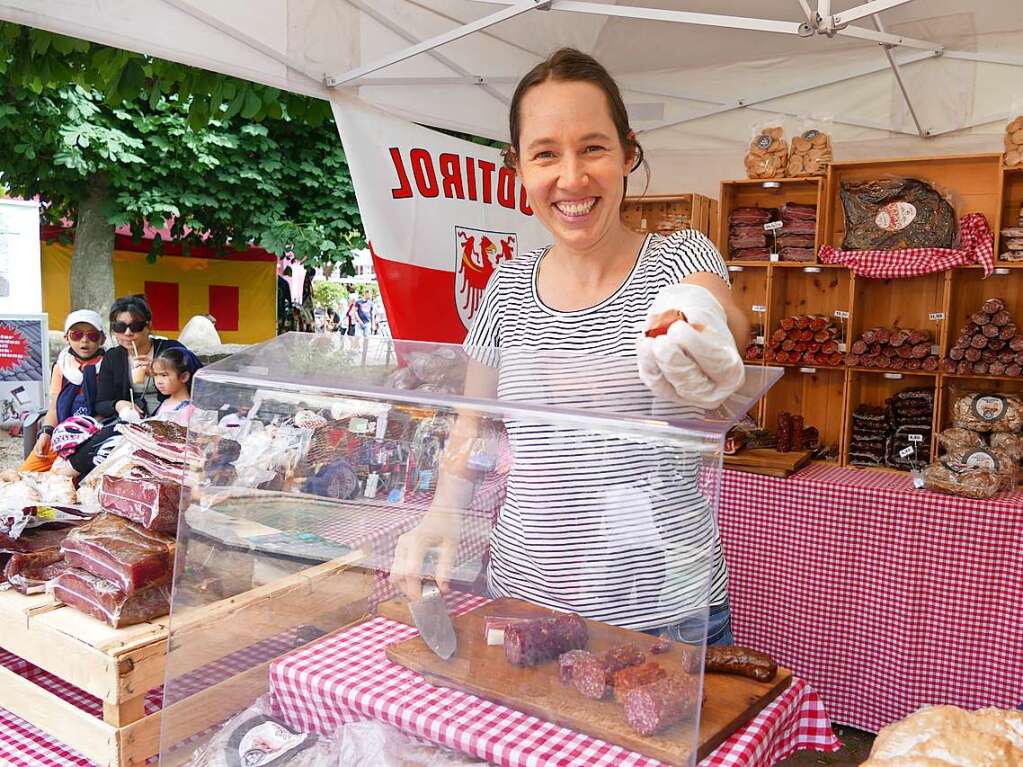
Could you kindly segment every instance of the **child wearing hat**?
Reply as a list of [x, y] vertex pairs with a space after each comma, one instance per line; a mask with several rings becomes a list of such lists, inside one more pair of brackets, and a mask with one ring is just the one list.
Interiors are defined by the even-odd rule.
[[49, 408], [44, 416], [39, 436], [32, 452], [18, 469], [22, 472], [47, 472], [59, 456], [51, 444], [54, 429], [70, 418], [92, 416], [98, 387], [98, 373], [102, 359], [104, 342], [103, 321], [97, 312], [90, 310], [77, 310], [68, 315], [64, 324], [64, 337], [68, 344], [59, 354], [53, 368], [51, 379]]

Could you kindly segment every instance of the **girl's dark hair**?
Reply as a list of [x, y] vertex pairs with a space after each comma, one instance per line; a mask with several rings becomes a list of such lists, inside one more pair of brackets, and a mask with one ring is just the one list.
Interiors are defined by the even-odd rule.
[[154, 363], [158, 361], [164, 364], [172, 370], [180, 378], [181, 374], [185, 373], [189, 373], [189, 380], [185, 383], [190, 394], [192, 387], [192, 380], [194, 376], [195, 368], [195, 355], [190, 351], [181, 347], [170, 347], [162, 350], [154, 359]]
[[[646, 169], [649, 183], [649, 170], [644, 159], [643, 149], [632, 133], [625, 105], [616, 82], [607, 70], [594, 57], [572, 48], [561, 48], [531, 70], [520, 80], [513, 95], [509, 110], [509, 131], [511, 143], [504, 153], [504, 165], [512, 169], [516, 168], [520, 152], [521, 120], [521, 101], [530, 89], [550, 80], [561, 82], [588, 82], [598, 87], [605, 95], [610, 113], [619, 139], [627, 155], [634, 157], [633, 172], [642, 166]], [[625, 182], [627, 192], [627, 176]]]
[[109, 320], [112, 324], [116, 319], [117, 315], [126, 312], [130, 312], [134, 318], [148, 322], [152, 321], [152, 313], [145, 296], [141, 293], [121, 297], [115, 300], [111, 307], [109, 315]]

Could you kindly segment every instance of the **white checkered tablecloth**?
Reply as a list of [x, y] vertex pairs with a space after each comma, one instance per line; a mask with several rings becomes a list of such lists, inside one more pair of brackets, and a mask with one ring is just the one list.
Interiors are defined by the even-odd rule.
[[[416, 636], [415, 628], [379, 616], [279, 659], [270, 666], [270, 688], [286, 722], [294, 728], [328, 734], [347, 722], [372, 719], [389, 723], [406, 733], [505, 767], [657, 767], [658, 761], [460, 691], [431, 685], [419, 675], [385, 659], [386, 646]], [[701, 763], [699, 767], [768, 767], [799, 749], [837, 750], [839, 745], [817, 694], [798, 678], [781, 696]], [[457, 614], [485, 603], [485, 599], [468, 596], [449, 603], [449, 609]]]
[[784, 480], [728, 470], [724, 471], [719, 518], [722, 540], [729, 568], [733, 631], [738, 642], [767, 652], [818, 690], [833, 720], [873, 731], [902, 718], [924, 704], [953, 704], [968, 708], [987, 706], [1015, 707], [1023, 701], [1023, 497], [1018, 493], [981, 502], [913, 489], [907, 475], [817, 465]]

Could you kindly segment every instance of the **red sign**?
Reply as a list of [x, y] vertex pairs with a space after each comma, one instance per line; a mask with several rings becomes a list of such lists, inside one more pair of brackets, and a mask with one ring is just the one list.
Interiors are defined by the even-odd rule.
[[27, 360], [29, 352], [28, 343], [24, 336], [17, 330], [5, 325], [0, 324], [0, 370], [10, 370], [22, 364]]

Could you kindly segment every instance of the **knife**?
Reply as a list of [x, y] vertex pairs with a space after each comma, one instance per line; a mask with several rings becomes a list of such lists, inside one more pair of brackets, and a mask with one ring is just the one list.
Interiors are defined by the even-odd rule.
[[451, 658], [457, 648], [457, 641], [453, 625], [440, 590], [435, 584], [424, 585], [421, 597], [417, 600], [411, 600], [409, 606], [413, 621], [421, 636], [429, 648], [442, 659], [447, 660]]

